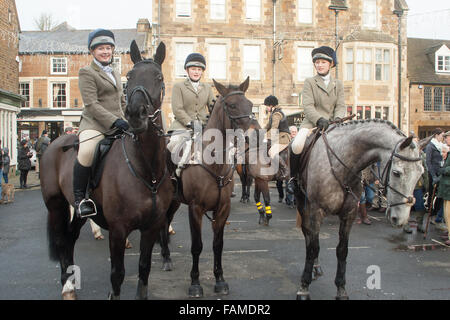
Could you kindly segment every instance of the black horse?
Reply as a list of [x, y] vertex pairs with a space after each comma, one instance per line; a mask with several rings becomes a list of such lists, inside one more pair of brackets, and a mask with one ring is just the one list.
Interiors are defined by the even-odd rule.
[[[168, 174], [165, 155], [166, 144], [162, 129], [161, 106], [164, 93], [164, 84], [161, 66], [165, 58], [165, 46], [163, 42], [158, 46], [154, 59], [143, 60], [134, 40], [131, 45], [131, 56], [135, 66], [128, 74], [128, 84], [127, 91], [128, 103], [125, 113], [135, 137], [123, 134], [120, 140], [115, 140], [106, 158], [102, 177], [98, 186], [91, 194], [97, 206], [98, 214], [92, 218], [101, 227], [109, 230], [112, 292], [109, 299], [119, 299], [121, 285], [125, 277], [124, 260], [125, 241], [130, 232], [137, 229], [141, 230], [139, 272], [139, 279], [136, 299], [146, 299], [149, 273], [150, 273], [152, 249], [160, 230], [165, 223], [166, 214], [172, 201], [174, 189]], [[75, 243], [79, 236], [80, 230], [86, 220], [75, 216], [71, 219], [70, 208], [74, 203], [72, 184], [73, 163], [77, 155], [74, 149], [64, 152], [62, 147], [75, 143], [76, 136], [68, 135], [59, 138], [50, 145], [43, 156], [41, 171], [41, 182], [43, 199], [48, 210], [48, 220], [47, 227], [50, 258], [60, 262], [64, 299], [75, 299], [76, 295], [68, 267], [75, 264], [73, 257]]]

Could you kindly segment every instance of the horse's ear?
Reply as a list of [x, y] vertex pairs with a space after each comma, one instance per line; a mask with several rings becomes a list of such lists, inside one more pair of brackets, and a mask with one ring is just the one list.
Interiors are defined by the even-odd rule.
[[227, 95], [229, 91], [230, 90], [226, 88], [226, 87], [221, 84], [217, 82], [213, 79], [213, 82], [215, 87], [221, 96], [223, 97]]
[[240, 84], [239, 88], [241, 90], [239, 91], [246, 92], [249, 86], [250, 77], [248, 76], [246, 80], [241, 84]]
[[404, 140], [400, 146], [400, 150], [402, 150], [407, 147], [411, 145], [413, 138], [412, 134], [411, 136], [410, 136]]
[[421, 151], [426, 148], [427, 145], [429, 144], [433, 137], [433, 136], [433, 135], [426, 138], [422, 139], [418, 142], [419, 148]]
[[164, 62], [166, 54], [166, 47], [164, 43], [165, 42], [160, 42], [160, 43], [157, 48], [156, 53], [154, 57], [154, 61], [160, 65]]
[[139, 49], [135, 40], [134, 39], [131, 43], [130, 48], [130, 53], [131, 59], [133, 62], [135, 64], [141, 61], [142, 61], [141, 53], [140, 53]]

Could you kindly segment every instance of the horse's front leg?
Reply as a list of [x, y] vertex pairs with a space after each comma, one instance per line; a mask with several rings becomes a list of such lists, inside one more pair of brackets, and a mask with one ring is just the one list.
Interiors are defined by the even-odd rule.
[[223, 275], [222, 263], [223, 241], [224, 229], [230, 210], [230, 203], [228, 203], [217, 211], [214, 217], [214, 221], [212, 224], [214, 235], [213, 245], [214, 259], [214, 273], [216, 280], [214, 291], [216, 293], [227, 295], [229, 292], [229, 286], [225, 281]]
[[141, 232], [140, 245], [139, 273], [139, 278], [136, 296], [135, 299], [138, 300], [148, 300], [148, 278], [150, 273], [151, 267], [151, 260], [153, 248], [155, 242], [158, 235], [153, 229], [148, 229]]
[[260, 191], [262, 192], [265, 205], [265, 225], [268, 226], [269, 224], [269, 222], [272, 217], [272, 210], [270, 204], [270, 194], [268, 184], [264, 181], [260, 180], [258, 184], [259, 184]]
[[254, 198], [259, 215], [259, 222], [258, 222], [260, 225], [265, 223], [265, 212], [263, 204], [260, 202], [261, 192], [259, 184], [257, 180], [255, 179]]
[[170, 223], [171, 223], [175, 213], [179, 207], [181, 203], [173, 200], [167, 212], [165, 225], [160, 231], [160, 238], [161, 254], [163, 261], [162, 270], [167, 271], [172, 271], [173, 267], [172, 261], [170, 257], [170, 250], [168, 245], [169, 241], [169, 231], [168, 233]]
[[125, 276], [124, 259], [125, 246], [126, 242], [127, 235], [124, 230], [119, 230], [111, 226], [110, 225], [109, 236], [110, 255], [111, 261], [111, 274], [110, 278], [112, 286], [112, 292], [110, 293], [108, 298], [111, 300], [120, 300], [120, 290]]
[[[346, 272], [346, 261], [348, 253], [348, 244], [350, 231], [353, 223], [354, 218], [356, 213], [352, 212], [348, 215], [344, 216], [340, 216], [339, 241], [338, 245], [336, 249], [337, 263], [337, 271], [336, 273], [335, 284], [337, 288], [337, 293], [336, 300], [348, 300], [348, 295], [345, 289], [346, 280], [345, 276]], [[357, 211], [354, 208], [353, 211]]]
[[190, 275], [191, 277], [191, 285], [188, 292], [189, 297], [198, 298], [203, 297], [203, 289], [200, 284], [199, 277], [199, 257], [202, 251], [203, 246], [202, 241], [202, 236], [201, 232], [202, 220], [203, 212], [201, 208], [194, 204], [189, 204], [189, 220], [191, 235], [191, 251], [193, 263]]
[[305, 265], [301, 280], [300, 288], [297, 294], [297, 300], [310, 300], [309, 287], [312, 281], [312, 275], [315, 263], [318, 258], [320, 249], [319, 242], [319, 233], [320, 219], [316, 216], [321, 214], [317, 212], [312, 213], [308, 209], [308, 213], [302, 214], [302, 231], [305, 238], [306, 252]]

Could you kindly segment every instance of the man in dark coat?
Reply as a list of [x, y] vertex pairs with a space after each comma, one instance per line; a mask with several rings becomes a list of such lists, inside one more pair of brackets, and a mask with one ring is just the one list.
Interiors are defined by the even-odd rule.
[[27, 188], [28, 188], [27, 183], [27, 179], [28, 173], [31, 168], [31, 163], [30, 158], [31, 158], [33, 154], [32, 153], [27, 145], [28, 143], [26, 139], [22, 139], [18, 154], [18, 168], [20, 171], [20, 189]]

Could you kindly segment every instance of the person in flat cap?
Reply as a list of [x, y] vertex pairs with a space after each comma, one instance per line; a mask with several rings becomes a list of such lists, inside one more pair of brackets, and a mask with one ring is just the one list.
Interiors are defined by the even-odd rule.
[[327, 46], [322, 46], [312, 50], [312, 61], [317, 74], [316, 76], [306, 79], [304, 85], [302, 95], [302, 105], [305, 116], [296, 138], [292, 141], [290, 151], [290, 163], [291, 179], [288, 185], [288, 191], [293, 192], [296, 181], [294, 178], [298, 172], [300, 155], [307, 137], [310, 133], [312, 128], [316, 127], [320, 130], [327, 130], [330, 122], [345, 117], [346, 112], [343, 83], [339, 80], [332, 77], [330, 73], [331, 69], [337, 66], [337, 59], [335, 50]]
[[[184, 67], [186, 74], [186, 79], [177, 83], [173, 87], [171, 105], [174, 118], [168, 132], [178, 131], [171, 138], [167, 148], [172, 154], [172, 161], [178, 165], [177, 175], [180, 175], [181, 170], [188, 161], [192, 142], [189, 130], [194, 130], [195, 121], [203, 126], [207, 123], [209, 112], [208, 106], [213, 102], [214, 96], [211, 85], [200, 81], [206, 69], [206, 61], [203, 55], [199, 53], [190, 53], [185, 60]], [[179, 152], [182, 146], [183, 150], [181, 157]], [[183, 141], [187, 141], [185, 145]]]
[[81, 219], [95, 214], [93, 202], [85, 198], [96, 146], [100, 140], [104, 139], [105, 135], [114, 135], [121, 131], [126, 131], [129, 127], [124, 115], [126, 105], [119, 72], [117, 74], [111, 66], [116, 45], [115, 37], [112, 31], [104, 29], [97, 29], [89, 33], [87, 43], [89, 52], [93, 57], [91, 64], [79, 70], [79, 86], [84, 106], [78, 132], [80, 142], [78, 154], [73, 171], [73, 184], [76, 213]]

